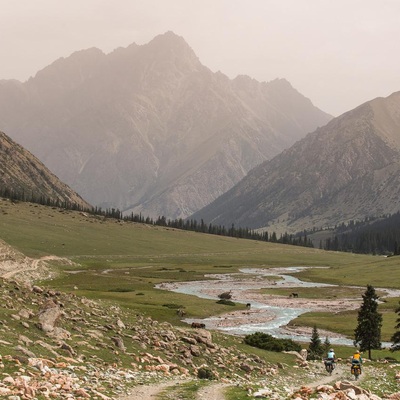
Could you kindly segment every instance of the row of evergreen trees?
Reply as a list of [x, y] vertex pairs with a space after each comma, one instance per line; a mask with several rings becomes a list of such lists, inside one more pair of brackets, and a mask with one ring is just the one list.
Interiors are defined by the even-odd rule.
[[308, 238], [306, 233], [302, 233], [295, 235], [286, 233], [278, 237], [275, 231], [270, 234], [268, 231], [260, 232], [247, 228], [236, 228], [233, 223], [229, 229], [224, 226], [204, 223], [203, 219], [199, 222], [193, 219], [167, 219], [163, 216], [154, 220], [148, 217], [144, 217], [140, 214], [133, 214], [123, 217], [121, 212], [121, 219], [130, 221], [168, 227], [173, 228], [211, 234], [216, 235], [233, 237], [254, 240], [308, 247], [314, 247], [312, 241]]
[[381, 219], [373, 221], [366, 221], [357, 224], [351, 223], [346, 226], [341, 226], [336, 230], [337, 234], [331, 238], [326, 239], [324, 243], [320, 242], [320, 247], [327, 250], [351, 252], [369, 254], [387, 254], [400, 255], [400, 212]]
[[6, 198], [12, 201], [16, 201], [29, 202], [42, 205], [60, 208], [71, 210], [81, 211], [92, 212], [92, 209], [88, 209], [76, 203], [63, 200], [56, 198], [52, 198], [47, 196], [35, 194], [33, 191], [27, 194], [24, 190], [18, 191], [14, 190], [7, 187], [0, 187], [0, 197]]

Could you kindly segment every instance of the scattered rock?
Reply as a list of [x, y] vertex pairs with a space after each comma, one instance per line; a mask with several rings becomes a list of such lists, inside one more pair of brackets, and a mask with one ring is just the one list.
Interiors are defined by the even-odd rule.
[[54, 326], [57, 321], [61, 316], [61, 310], [59, 306], [50, 298], [43, 306], [39, 313], [39, 322], [38, 327], [45, 332], [50, 332], [54, 330]]

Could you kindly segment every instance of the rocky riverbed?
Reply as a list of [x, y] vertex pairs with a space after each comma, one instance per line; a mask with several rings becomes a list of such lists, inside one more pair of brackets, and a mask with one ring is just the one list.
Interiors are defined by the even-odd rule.
[[[302, 313], [309, 311], [318, 311], [339, 312], [358, 308], [361, 301], [345, 299], [312, 299], [264, 294], [260, 293], [260, 289], [269, 288], [292, 288], [294, 292], [300, 287], [314, 287], [333, 286], [317, 283], [303, 282], [292, 276], [287, 275], [288, 272], [297, 272], [301, 267], [287, 269], [279, 268], [265, 269], [243, 269], [239, 274], [215, 275], [208, 275], [209, 280], [205, 281], [174, 283], [164, 283], [158, 286], [161, 289], [196, 295], [203, 298], [218, 299], [218, 295], [224, 292], [229, 292], [233, 301], [251, 305], [250, 310], [233, 312], [222, 315], [204, 319], [204, 323], [211, 329], [219, 329], [225, 332], [235, 334], [246, 334], [261, 331], [269, 333], [279, 337], [291, 337], [298, 340], [305, 340], [304, 334], [309, 332], [307, 328], [299, 327], [288, 327], [288, 323]], [[346, 342], [346, 337], [327, 331], [322, 333], [337, 341]], [[276, 279], [269, 279], [272, 275]], [[187, 322], [193, 322], [189, 318]]]

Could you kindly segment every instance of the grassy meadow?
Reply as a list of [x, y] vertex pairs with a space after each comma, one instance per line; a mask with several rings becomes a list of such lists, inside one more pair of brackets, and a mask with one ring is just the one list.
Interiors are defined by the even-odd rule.
[[[0, 238], [29, 257], [38, 258], [49, 255], [66, 257], [75, 262], [75, 266], [54, 264], [57, 273], [56, 277], [40, 284], [92, 298], [100, 298], [149, 315], [157, 319], [181, 325], [176, 309], [184, 306], [188, 317], [199, 318], [243, 308], [242, 304], [233, 306], [217, 304], [214, 300], [200, 299], [196, 297], [155, 289], [157, 283], [206, 279], [205, 274], [233, 273], [244, 267], [262, 268], [296, 266], [328, 267], [305, 270], [295, 276], [305, 280], [346, 285], [356, 285], [362, 287], [356, 291], [341, 287], [335, 290], [323, 288], [299, 289], [301, 297], [320, 298], [360, 297], [366, 284], [371, 284], [376, 287], [400, 288], [400, 257], [386, 258], [375, 256], [344, 253], [210, 235], [108, 219], [101, 217], [28, 203], [14, 203], [0, 198]], [[356, 312], [348, 315], [311, 313], [299, 317], [294, 323], [320, 327], [347, 334], [352, 336], [355, 326]], [[398, 298], [383, 304], [384, 318], [383, 338], [387, 340], [394, 330], [395, 314]], [[288, 292], [283, 288], [279, 294], [287, 296]]]

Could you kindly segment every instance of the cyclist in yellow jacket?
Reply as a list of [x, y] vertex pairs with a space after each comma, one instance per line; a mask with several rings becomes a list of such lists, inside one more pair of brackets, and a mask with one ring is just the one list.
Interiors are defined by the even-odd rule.
[[359, 365], [361, 371], [361, 365], [363, 361], [361, 356], [360, 351], [357, 350], [354, 354], [353, 354], [351, 362], [353, 368], [354, 365]]

